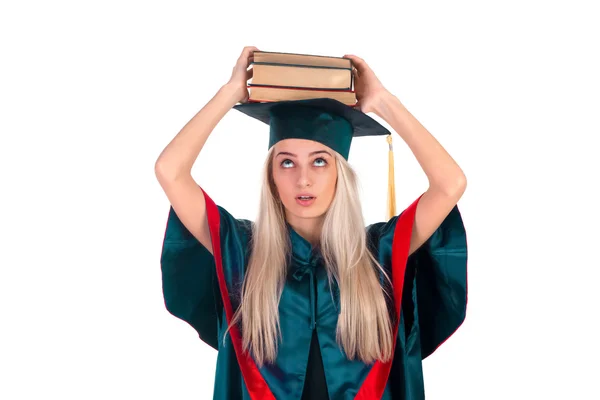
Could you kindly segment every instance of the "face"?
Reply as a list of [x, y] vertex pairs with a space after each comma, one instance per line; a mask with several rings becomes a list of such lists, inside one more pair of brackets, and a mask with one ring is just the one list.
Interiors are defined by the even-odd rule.
[[[330, 148], [320, 143], [314, 141], [301, 139], [286, 139], [275, 144], [272, 173], [278, 194], [285, 208], [288, 219], [293, 218], [318, 218], [324, 214], [333, 200], [337, 181], [337, 172], [334, 154]], [[306, 200], [299, 198], [302, 194], [313, 198]]]

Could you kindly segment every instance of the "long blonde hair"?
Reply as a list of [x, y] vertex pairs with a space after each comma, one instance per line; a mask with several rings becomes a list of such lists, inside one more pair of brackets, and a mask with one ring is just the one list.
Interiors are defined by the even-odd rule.
[[[383, 273], [387, 281], [391, 283], [389, 277], [368, 249], [364, 221], [359, 197], [357, 176], [352, 168], [342, 156], [334, 152], [338, 174], [335, 196], [325, 215], [320, 240], [321, 251], [330, 284], [334, 278], [339, 286], [340, 310], [336, 332], [336, 340], [349, 359], [358, 358], [368, 364], [379, 359], [386, 363], [392, 356], [393, 347], [392, 326], [385, 296], [391, 296], [381, 285], [376, 268]], [[259, 212], [253, 226], [251, 252], [242, 286], [241, 303], [225, 333], [242, 318], [243, 324], [242, 335], [243, 351], [251, 351], [258, 366], [276, 361], [277, 343], [281, 336], [278, 307], [286, 278], [287, 254], [291, 251], [288, 237], [283, 204], [279, 201], [272, 175], [274, 145], [270, 150], [264, 166]]]

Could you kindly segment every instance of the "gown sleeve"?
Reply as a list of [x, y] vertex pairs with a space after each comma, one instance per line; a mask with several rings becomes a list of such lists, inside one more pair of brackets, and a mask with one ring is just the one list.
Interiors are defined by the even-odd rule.
[[[458, 206], [455, 206], [428, 240], [407, 259], [403, 286], [402, 313], [406, 321], [406, 337], [419, 331], [419, 336], [421, 359], [428, 357], [456, 331], [465, 319], [467, 302], [467, 244], [465, 227]], [[374, 249], [378, 251], [380, 260], [386, 269], [394, 274], [391, 264], [391, 252], [395, 245], [394, 238], [402, 235], [395, 236], [395, 230], [406, 209], [386, 222], [379, 222], [368, 226], [369, 239]]]
[[[214, 256], [188, 230], [180, 220], [171, 205], [169, 210], [160, 261], [161, 265], [162, 288], [165, 307], [170, 314], [186, 322], [195, 329], [200, 339], [213, 348], [218, 350], [218, 329], [224, 317], [224, 307], [219, 285]], [[240, 253], [250, 225], [250, 221], [242, 219], [236, 219], [223, 207], [217, 206], [220, 218], [221, 230], [226, 231], [227, 235], [222, 234], [220, 239], [222, 254], [226, 254], [230, 251]]]
[[467, 243], [465, 227], [458, 207], [456, 204], [438, 228], [427, 241], [408, 258], [407, 265], [407, 271], [414, 273], [414, 290], [416, 294], [416, 311], [418, 319], [418, 329], [420, 333], [421, 355], [422, 359], [428, 357], [456, 331], [465, 320], [466, 314], [468, 292], [467, 279]]

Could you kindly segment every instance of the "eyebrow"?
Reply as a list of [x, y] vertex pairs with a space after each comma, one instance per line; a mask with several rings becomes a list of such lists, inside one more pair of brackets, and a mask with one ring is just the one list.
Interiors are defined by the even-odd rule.
[[[320, 154], [324, 153], [329, 155], [330, 157], [331, 155], [328, 151], [324, 150], [318, 150], [320, 151], [315, 151], [310, 153], [309, 156], [315, 155], [316, 154]], [[288, 155], [293, 157], [297, 157], [297, 155], [289, 152], [280, 152], [276, 155], [278, 156], [283, 155]]]

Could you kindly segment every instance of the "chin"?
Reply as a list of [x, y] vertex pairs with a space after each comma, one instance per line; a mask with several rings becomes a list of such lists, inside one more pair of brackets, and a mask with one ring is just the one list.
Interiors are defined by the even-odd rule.
[[294, 210], [294, 214], [298, 217], [303, 218], [317, 218], [323, 215], [325, 211], [319, 210]]
[[299, 218], [318, 218], [323, 216], [327, 210], [327, 209], [317, 204], [314, 204], [310, 207], [304, 207], [294, 203], [291, 208], [288, 208], [288, 212]]

